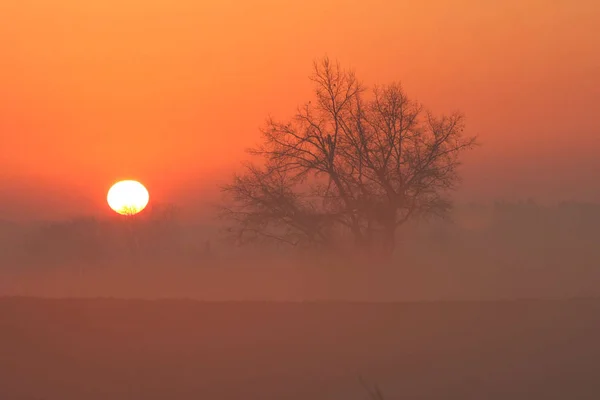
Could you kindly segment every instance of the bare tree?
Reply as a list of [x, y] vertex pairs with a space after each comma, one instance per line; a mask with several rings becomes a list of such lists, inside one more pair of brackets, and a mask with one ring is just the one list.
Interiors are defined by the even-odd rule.
[[352, 72], [326, 58], [315, 63], [311, 80], [314, 86], [315, 99], [298, 108], [296, 115], [288, 122], [269, 119], [262, 131], [262, 143], [248, 152], [262, 161], [259, 165], [247, 163], [243, 173], [235, 176], [233, 182], [221, 188], [231, 201], [222, 209], [222, 215], [234, 222], [230, 228], [240, 243], [260, 239], [274, 240], [297, 246], [303, 244], [333, 247], [343, 244], [345, 238], [352, 238], [355, 248], [390, 256], [395, 248], [397, 228], [410, 219], [445, 214], [451, 206], [449, 194], [459, 180], [457, 168], [460, 164], [459, 155], [475, 146], [475, 138], [464, 136], [464, 117], [460, 113], [438, 117], [407, 97], [399, 83], [378, 86], [368, 92]]

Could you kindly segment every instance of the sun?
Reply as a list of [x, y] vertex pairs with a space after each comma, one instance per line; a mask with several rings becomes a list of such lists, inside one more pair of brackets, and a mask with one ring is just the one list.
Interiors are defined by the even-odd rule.
[[107, 202], [111, 209], [122, 215], [134, 215], [142, 211], [147, 205], [149, 201], [149, 194], [147, 189], [139, 182], [132, 180], [126, 180], [115, 183], [109, 190], [107, 196]]

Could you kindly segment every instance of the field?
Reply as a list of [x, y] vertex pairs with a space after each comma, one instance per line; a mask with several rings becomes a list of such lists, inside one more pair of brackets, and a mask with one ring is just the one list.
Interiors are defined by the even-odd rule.
[[367, 395], [358, 378], [379, 386], [388, 399], [600, 399], [600, 382], [597, 378], [600, 363], [600, 299], [457, 302], [370, 303], [203, 302], [186, 300], [47, 299], [7, 297], [0, 300], [0, 399], [12, 400], [257, 399], [366, 399]]

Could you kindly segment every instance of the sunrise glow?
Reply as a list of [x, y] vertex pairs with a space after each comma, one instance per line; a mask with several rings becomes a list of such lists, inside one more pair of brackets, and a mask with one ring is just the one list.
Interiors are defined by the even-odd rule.
[[142, 211], [147, 205], [149, 201], [149, 194], [146, 188], [139, 182], [132, 180], [124, 180], [113, 185], [108, 192], [107, 197], [108, 204], [112, 210], [122, 215], [134, 215]]

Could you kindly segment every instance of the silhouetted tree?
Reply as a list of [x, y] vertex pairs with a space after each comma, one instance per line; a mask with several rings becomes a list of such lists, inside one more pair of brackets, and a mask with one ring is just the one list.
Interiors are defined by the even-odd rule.
[[246, 163], [244, 172], [235, 176], [233, 182], [221, 188], [230, 200], [220, 214], [234, 223], [228, 228], [240, 243], [262, 239], [273, 240], [297, 246], [302, 245], [336, 246], [346, 236], [351, 237], [356, 248], [370, 251], [377, 249], [389, 257], [394, 249], [397, 228], [410, 219], [445, 214], [451, 206], [448, 194], [458, 181], [459, 154], [475, 145], [475, 138], [463, 136], [464, 118], [460, 113], [437, 117], [407, 97], [399, 83], [377, 86], [368, 93], [352, 72], [326, 58], [315, 63], [311, 80], [314, 86], [315, 99], [302, 106], [291, 120], [281, 122], [270, 118], [262, 130], [262, 144], [248, 151], [263, 161], [259, 164]]

